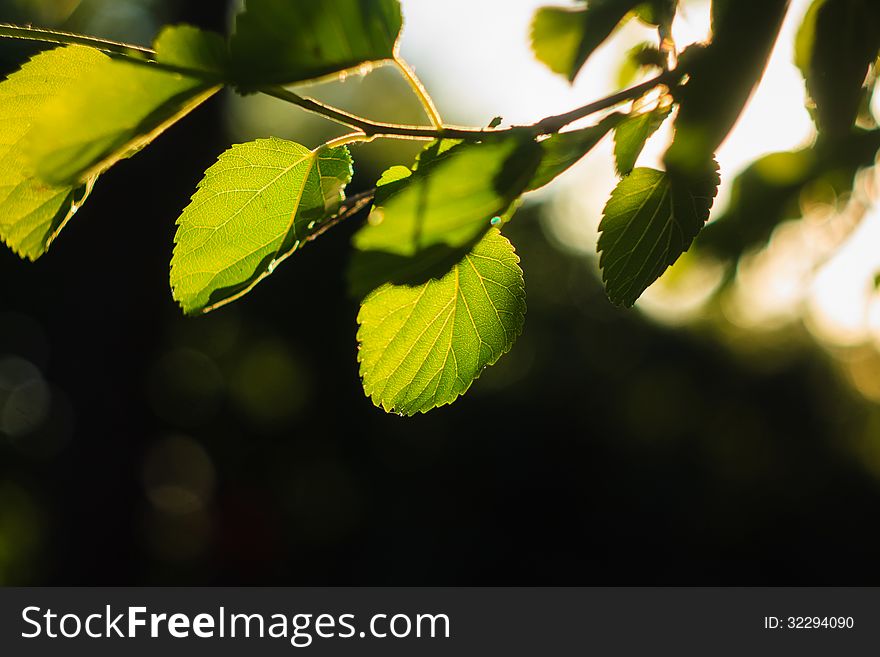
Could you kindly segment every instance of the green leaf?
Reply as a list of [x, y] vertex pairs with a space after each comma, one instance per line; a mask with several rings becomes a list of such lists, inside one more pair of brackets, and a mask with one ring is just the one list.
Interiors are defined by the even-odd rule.
[[505, 210], [526, 188], [541, 158], [541, 150], [532, 139], [512, 136], [495, 141], [462, 144], [448, 150], [419, 166], [400, 188], [373, 209], [369, 223], [355, 235], [354, 244], [360, 250], [378, 250], [405, 256], [412, 256], [433, 245], [440, 243], [455, 247], [469, 246], [488, 230], [488, 219]]
[[537, 170], [528, 186], [529, 191], [537, 189], [549, 183], [576, 163], [598, 144], [604, 136], [624, 119], [625, 115], [618, 113], [613, 113], [605, 118], [596, 125], [577, 130], [552, 135], [540, 143], [542, 150], [542, 158]]
[[674, 141], [664, 158], [668, 169], [691, 170], [698, 176], [733, 127], [762, 75], [789, 5], [789, 0], [763, 0], [759, 2], [745, 2], [730, 0], [712, 0], [712, 40], [708, 46], [691, 46], [682, 53], [678, 63], [688, 71], [688, 83], [674, 91], [679, 107]]
[[353, 293], [359, 296], [386, 282], [421, 283], [446, 271], [491, 228], [493, 219], [503, 213], [526, 190], [541, 157], [541, 149], [532, 139], [510, 136], [494, 141], [461, 144], [421, 162], [410, 177], [389, 183], [389, 191], [380, 190], [367, 224], [354, 235], [353, 243], [357, 250], [353, 258], [349, 276]]
[[378, 405], [387, 411], [410, 415], [450, 403], [465, 392], [486, 367], [493, 364], [509, 350], [522, 330], [526, 308], [523, 276], [513, 246], [494, 228], [441, 278], [415, 286], [387, 284], [373, 291], [363, 302], [358, 317], [358, 356], [365, 393]]
[[246, 10], [237, 17], [235, 31], [230, 45], [233, 64], [240, 86], [251, 87], [266, 84], [287, 84], [311, 80], [357, 68], [369, 63], [393, 58], [394, 50], [402, 25], [402, 17], [398, 0], [323, 0], [319, 2], [282, 0], [247, 0]]
[[[69, 87], [42, 108], [36, 117], [28, 139], [30, 156], [40, 177], [46, 182], [58, 185], [80, 183], [101, 173], [120, 160], [132, 155], [150, 143], [162, 132], [218, 91], [219, 87], [214, 83], [163, 71], [144, 63], [105, 58], [94, 66], [88, 77]], [[180, 40], [173, 38], [171, 30], [185, 30], [189, 33], [189, 28], [168, 28], [157, 46], [161, 48], [172, 43], [175, 47], [168, 56], [172, 61], [181, 59]], [[166, 53], [159, 49], [156, 57], [163, 62]]]
[[714, 162], [711, 171], [706, 171], [702, 179], [685, 183], [670, 174], [649, 168], [637, 168], [619, 182], [605, 207], [599, 229], [601, 233], [598, 244], [603, 281], [609, 298], [616, 305], [631, 306], [648, 286], [653, 282], [686, 251], [706, 221], [719, 184], [717, 166]]
[[694, 244], [699, 250], [721, 260], [735, 262], [745, 253], [766, 243], [775, 228], [784, 221], [801, 217], [804, 202], [817, 192], [844, 200], [853, 188], [854, 178], [859, 170], [873, 165], [880, 146], [880, 130], [857, 130], [832, 142], [820, 140], [809, 147], [795, 151], [773, 153], [763, 156], [747, 167], [732, 183], [730, 201], [725, 212], [708, 224]]
[[416, 170], [420, 167], [427, 167], [435, 160], [441, 157], [455, 147], [463, 143], [463, 140], [449, 139], [439, 139], [430, 142], [417, 156], [412, 170]]
[[195, 71], [224, 75], [228, 74], [230, 65], [227, 41], [221, 34], [186, 25], [164, 27], [156, 39], [154, 46], [160, 62], [183, 68], [193, 69]]
[[653, 110], [629, 117], [616, 128], [614, 140], [614, 150], [616, 171], [621, 175], [625, 175], [631, 172], [648, 139], [656, 132], [672, 111], [672, 104], [658, 106]]
[[174, 296], [186, 313], [205, 312], [238, 298], [250, 290], [302, 244], [320, 223], [334, 214], [344, 197], [343, 192], [352, 175], [352, 162], [346, 147], [313, 151], [295, 143], [273, 137], [235, 146], [224, 153], [206, 173], [190, 203], [179, 218], [171, 269], [171, 282]]
[[625, 57], [618, 70], [617, 77], [617, 85], [622, 88], [628, 86], [633, 83], [638, 75], [647, 69], [655, 68], [662, 69], [666, 64], [666, 55], [654, 45], [647, 42], [643, 42], [628, 50]]
[[864, 94], [863, 86], [870, 66], [880, 49], [880, 6], [876, 0], [816, 0], [810, 7], [798, 32], [795, 44], [795, 60], [804, 75], [808, 92], [815, 105], [815, 116], [819, 130], [835, 136], [845, 134], [851, 130]]
[[564, 76], [572, 82], [593, 51], [607, 39], [630, 11], [639, 4], [639, 0], [592, 0], [584, 8], [542, 7], [537, 11], [533, 20], [531, 34], [532, 49], [537, 59], [549, 67], [554, 72]]
[[77, 207], [76, 198], [81, 195], [78, 184], [55, 186], [48, 185], [38, 178], [29, 161], [24, 147], [34, 116], [39, 114], [42, 108], [69, 87], [79, 84], [108, 58], [95, 50], [79, 46], [71, 46], [47, 51], [37, 55], [0, 85], [0, 235], [5, 243], [19, 255], [34, 260], [44, 253], [55, 236]]

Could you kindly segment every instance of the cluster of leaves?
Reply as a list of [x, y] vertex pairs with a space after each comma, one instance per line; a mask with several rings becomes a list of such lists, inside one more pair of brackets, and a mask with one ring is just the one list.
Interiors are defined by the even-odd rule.
[[[595, 0], [576, 8], [540, 8], [531, 33], [535, 53], [552, 70], [573, 81], [591, 53], [623, 23], [634, 18], [657, 27], [658, 45], [643, 44], [628, 55], [628, 77], [647, 67], [660, 70], [656, 78], [586, 107], [524, 127], [477, 129], [443, 127], [427, 94], [397, 53], [402, 21], [399, 0], [292, 2], [284, 0], [248, 0], [229, 38], [186, 25], [165, 27], [151, 49], [38, 30], [0, 26], [0, 34], [62, 43], [62, 47], [40, 53], [0, 85], [0, 236], [19, 256], [34, 259], [42, 255], [106, 169], [138, 151], [225, 86], [244, 94], [265, 92], [357, 129], [356, 133], [313, 148], [273, 137], [231, 147], [209, 168], [179, 220], [170, 272], [173, 295], [188, 315], [210, 311], [247, 293], [295, 251], [372, 202], [368, 220], [355, 235], [349, 276], [351, 291], [361, 299], [358, 337], [360, 370], [366, 394], [386, 410], [410, 415], [452, 402], [512, 346], [524, 323], [524, 280], [513, 245], [500, 233], [524, 194], [549, 183], [614, 130], [616, 166], [621, 178], [605, 209], [599, 243], [604, 284], [611, 302], [628, 306], [687, 249], [706, 222], [720, 180], [713, 152], [728, 134], [762, 73], [788, 5], [787, 0], [747, 3], [713, 0], [713, 40], [677, 54], [670, 36], [677, 0]], [[850, 138], [866, 69], [878, 50], [853, 46], [845, 57], [829, 42], [829, 27], [859, 11], [874, 12], [872, 0], [817, 0], [799, 42], [817, 119], [837, 139]], [[434, 127], [400, 126], [372, 122], [299, 96], [283, 87], [385, 63], [395, 62], [421, 98]], [[429, 142], [414, 164], [389, 168], [370, 192], [346, 197], [354, 163], [346, 144], [378, 137], [422, 138]], [[675, 137], [665, 156], [664, 171], [634, 166], [647, 139], [675, 112]], [[593, 126], [562, 132], [570, 122], [632, 100], [632, 112], [611, 112]], [[858, 39], [877, 36], [857, 20]]]
[[880, 62], [880, 4], [870, 0], [814, 0], [806, 13], [795, 40], [795, 63], [803, 74], [808, 94], [807, 105], [819, 134], [814, 143], [798, 150], [772, 153], [758, 159], [733, 181], [731, 199], [728, 209], [708, 226], [697, 242], [700, 251], [733, 267], [744, 254], [765, 244], [776, 227], [784, 221], [799, 218], [805, 201], [818, 194], [825, 198], [845, 199], [851, 190], [858, 170], [874, 165], [880, 144], [880, 132], [868, 108], [875, 88]]

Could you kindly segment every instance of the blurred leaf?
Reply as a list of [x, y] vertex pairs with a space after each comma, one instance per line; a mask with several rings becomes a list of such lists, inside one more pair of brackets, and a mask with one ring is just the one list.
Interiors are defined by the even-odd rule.
[[[218, 91], [219, 87], [207, 82], [150, 67], [148, 63], [136, 63], [124, 60], [105, 58], [96, 64], [88, 77], [69, 87], [43, 107], [35, 119], [29, 138], [29, 151], [39, 176], [50, 184], [70, 184], [82, 182], [103, 172], [120, 160], [129, 157], [147, 145], [168, 128]], [[157, 60], [180, 60], [187, 56], [183, 45], [199, 38], [187, 27], [173, 27], [165, 30], [156, 47], [172, 47], [171, 51], [157, 50]]]
[[712, 19], [713, 37], [708, 46], [692, 46], [682, 53], [679, 65], [685, 67], [689, 74], [688, 83], [674, 92], [680, 105], [675, 125], [675, 138], [665, 157], [667, 167], [700, 175], [737, 120], [752, 92], [760, 80], [789, 4], [789, 0], [767, 0], [751, 3], [728, 0], [714, 0], [712, 4]]
[[856, 171], [873, 164], [880, 145], [880, 130], [866, 131], [858, 130], [834, 142], [823, 142], [800, 151], [774, 153], [761, 157], [742, 172], [733, 182], [730, 203], [725, 213], [706, 226], [695, 245], [717, 258], [735, 261], [750, 249], [766, 243], [775, 227], [784, 221], [801, 216], [799, 200], [804, 190], [820, 182], [829, 187], [837, 196], [851, 191]]
[[0, 235], [5, 243], [20, 256], [34, 260], [42, 255], [75, 208], [75, 200], [79, 194], [78, 184], [51, 186], [38, 179], [26, 155], [24, 147], [34, 116], [38, 115], [43, 107], [70, 87], [82, 83], [107, 57], [97, 51], [79, 46], [71, 46], [47, 51], [37, 55], [0, 85]]
[[678, 4], [678, 0], [651, 0], [638, 5], [635, 9], [635, 15], [643, 22], [649, 25], [654, 25], [661, 29], [661, 37], [666, 38], [671, 32], [671, 26], [674, 19]]
[[631, 306], [648, 286], [653, 282], [686, 251], [706, 221], [719, 184], [717, 166], [714, 162], [711, 171], [706, 171], [701, 179], [685, 184], [672, 175], [649, 168], [637, 168], [619, 182], [605, 207], [599, 229], [601, 233], [598, 244], [603, 281], [609, 298], [616, 305]]
[[220, 34], [188, 25], [166, 26], [155, 40], [155, 49], [161, 62], [179, 67], [219, 74], [227, 74], [229, 69], [229, 55], [226, 39]]
[[566, 77], [569, 81], [573, 81], [582, 67], [594, 50], [606, 40], [629, 12], [638, 4], [638, 0], [593, 0], [582, 8], [546, 7], [539, 8], [533, 19], [531, 34], [532, 49], [537, 59], [546, 65], [554, 72]]
[[625, 175], [631, 172], [648, 139], [656, 132], [672, 111], [672, 103], [659, 106], [653, 110], [629, 117], [616, 128], [614, 139], [614, 153], [616, 170], [621, 175]]
[[541, 156], [541, 149], [532, 139], [510, 136], [496, 141], [461, 144], [420, 163], [410, 177], [390, 183], [388, 192], [379, 191], [367, 224], [356, 233], [353, 240], [356, 251], [353, 256], [349, 278], [353, 294], [360, 296], [386, 282], [417, 284], [444, 274], [491, 228], [493, 218], [505, 212], [515, 199], [523, 193], [533, 176]]
[[796, 37], [795, 60], [805, 78], [808, 92], [815, 103], [815, 119], [820, 130], [834, 136], [844, 134], [852, 129], [864, 92], [863, 87], [869, 68], [880, 49], [880, 4], [875, 0], [814, 0], [807, 13]]
[[661, 69], [666, 66], [666, 55], [655, 46], [647, 42], [643, 42], [628, 50], [618, 71], [617, 78], [617, 85], [622, 88], [628, 86], [633, 83], [638, 75], [646, 69], [653, 68]]
[[543, 152], [541, 161], [536, 172], [528, 186], [529, 191], [537, 189], [549, 183], [577, 162], [596, 146], [609, 131], [619, 124], [625, 115], [618, 113], [613, 113], [595, 125], [581, 129], [552, 135], [540, 143]]
[[346, 147], [312, 151], [296, 143], [270, 138], [232, 147], [208, 170], [192, 200], [179, 219], [171, 270], [171, 281], [174, 297], [187, 313], [205, 311], [245, 294], [297, 248], [319, 223], [332, 215], [343, 199], [343, 189], [352, 177], [352, 162]]
[[450, 403], [465, 392], [486, 367], [493, 364], [509, 350], [522, 330], [526, 308], [523, 276], [513, 246], [494, 228], [441, 278], [429, 280], [417, 286], [387, 284], [373, 291], [363, 302], [358, 317], [358, 355], [365, 393], [386, 411], [410, 415]]
[[323, 0], [319, 2], [280, 0], [247, 0], [245, 11], [236, 18], [236, 29], [230, 44], [233, 64], [240, 84], [247, 86], [266, 84], [286, 84], [310, 80], [356, 68], [370, 62], [392, 59], [402, 23], [401, 11], [398, 0]]

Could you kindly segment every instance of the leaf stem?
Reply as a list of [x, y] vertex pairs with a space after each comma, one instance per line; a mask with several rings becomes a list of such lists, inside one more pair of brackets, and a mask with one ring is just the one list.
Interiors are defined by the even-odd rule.
[[369, 136], [362, 132], [358, 131], [359, 132], [350, 133], [333, 139], [323, 144], [316, 150], [337, 148], [348, 144], [369, 142], [376, 138], [375, 136]]
[[335, 216], [321, 224], [316, 230], [304, 238], [302, 242], [307, 243], [314, 240], [335, 226], [358, 213], [372, 203], [376, 190], [373, 188], [352, 196], [346, 199]]
[[443, 129], [443, 121], [435, 104], [421, 80], [416, 75], [415, 71], [400, 55], [395, 52], [394, 63], [412, 89], [414, 93], [418, 98], [435, 129]]
[[0, 37], [14, 38], [66, 45], [81, 45], [95, 48], [102, 51], [140, 59], [151, 56], [155, 54], [153, 50], [145, 47], [110, 40], [53, 30], [18, 26], [0, 23]]
[[435, 128], [373, 121], [325, 104], [311, 98], [301, 96], [283, 87], [275, 86], [259, 89], [263, 93], [296, 105], [304, 109], [352, 128], [362, 133], [367, 137], [387, 137], [422, 140], [431, 140], [439, 138], [478, 139], [497, 132], [470, 128], [449, 127]]

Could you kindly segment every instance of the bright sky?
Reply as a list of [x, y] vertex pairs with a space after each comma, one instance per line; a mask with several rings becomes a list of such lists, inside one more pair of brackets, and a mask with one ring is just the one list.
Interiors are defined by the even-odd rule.
[[[531, 17], [541, 0], [403, 0], [406, 21], [402, 51], [427, 81], [447, 122], [479, 123], [501, 114], [506, 123], [525, 123], [572, 108], [616, 90], [614, 81], [622, 51], [653, 36], [651, 31], [632, 23], [595, 54], [572, 87], [535, 60], [529, 48], [528, 34]], [[769, 248], [741, 268], [736, 294], [727, 311], [732, 322], [755, 329], [802, 317], [818, 339], [832, 345], [852, 345], [873, 339], [880, 344], [880, 302], [872, 290], [874, 274], [880, 269], [880, 213], [871, 208], [858, 226], [852, 217], [831, 217], [821, 213], [776, 232]], [[726, 203], [732, 178], [754, 159], [769, 152], [793, 149], [808, 144], [814, 136], [812, 123], [804, 106], [804, 84], [800, 73], [793, 63], [793, 38], [810, 1], [794, 0], [764, 79], [734, 130], [718, 152], [723, 182], [715, 209]], [[548, 221], [549, 230], [560, 243], [578, 253], [595, 253], [596, 230], [603, 206], [616, 181], [611, 163], [611, 145], [608, 140], [557, 183]], [[692, 280], [677, 281], [675, 290], [662, 282], [652, 287], [638, 304], [642, 310], [662, 320], [679, 321], [697, 310], [718, 276], [705, 266]], [[679, 47], [707, 38], [709, 26], [709, 2], [689, 0], [677, 19], [673, 30]], [[648, 146], [638, 164], [655, 167], [666, 146], [670, 124]]]

